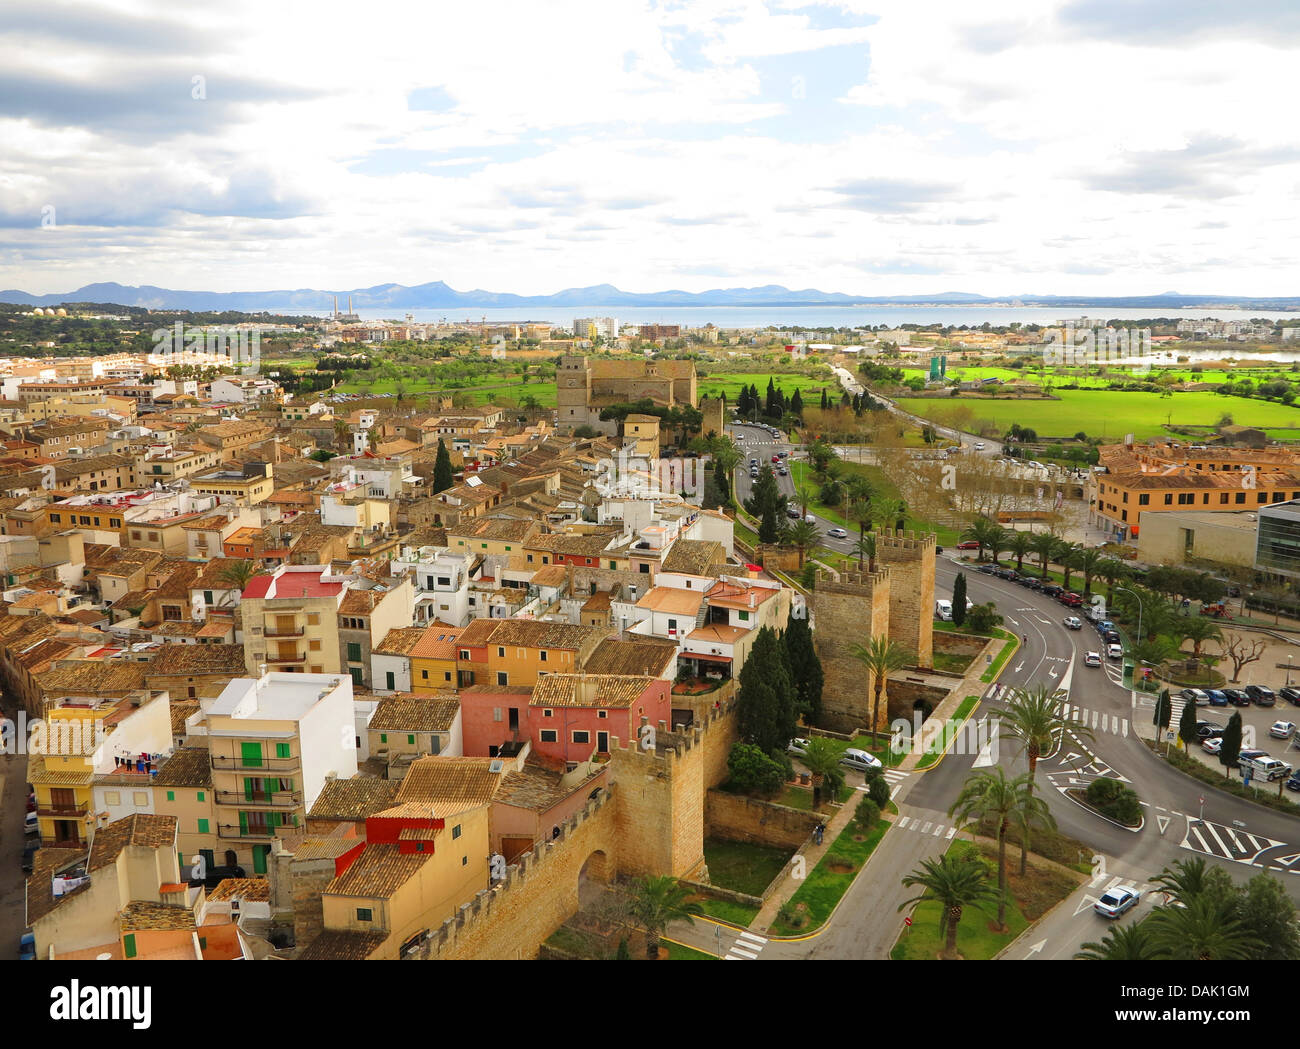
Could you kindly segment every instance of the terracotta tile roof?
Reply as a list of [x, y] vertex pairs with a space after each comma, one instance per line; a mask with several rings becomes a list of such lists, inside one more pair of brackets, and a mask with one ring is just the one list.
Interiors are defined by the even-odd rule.
[[294, 839], [284, 839], [286, 849], [293, 854], [295, 860], [337, 859], [364, 842], [363, 838], [353, 837], [346, 838], [335, 836], [324, 837], [318, 836], [305, 836]]
[[460, 799], [485, 803], [491, 800], [500, 781], [503, 772], [490, 772], [494, 759], [466, 757], [426, 756], [411, 763], [397, 793], [398, 802], [430, 803]]
[[670, 614], [692, 617], [697, 615], [704, 596], [700, 591], [680, 589], [663, 586], [656, 586], [646, 593], [637, 603], [636, 607]]
[[[538, 526], [535, 521], [489, 517], [469, 520], [458, 525], [446, 527], [449, 537], [478, 541], [522, 541]], [[498, 491], [486, 485], [476, 489], [470, 488], [467, 493], [463, 490], [467, 486], [460, 486], [455, 490], [457, 497], [465, 497], [470, 493], [480, 492], [485, 488], [494, 493]]]
[[298, 955], [299, 960], [365, 961], [387, 941], [386, 934], [325, 930]]
[[538, 679], [529, 705], [534, 707], [629, 708], [655, 679], [637, 675], [628, 676], [603, 674], [549, 674]]
[[459, 701], [455, 693], [439, 695], [399, 695], [382, 699], [372, 717], [368, 727], [370, 731], [414, 732], [449, 732], [460, 709]]
[[699, 627], [686, 636], [690, 640], [707, 643], [733, 644], [740, 638], [749, 633], [751, 629], [720, 623], [712, 623]]
[[711, 541], [678, 539], [661, 562], [661, 571], [697, 575], [706, 575], [712, 566], [726, 563], [725, 549], [720, 542]]
[[341, 876], [335, 878], [325, 887], [322, 894], [367, 898], [389, 898], [434, 857], [430, 852], [403, 854], [395, 844], [368, 844], [361, 854]]
[[586, 662], [584, 669], [589, 674], [635, 674], [658, 676], [666, 670], [677, 652], [677, 645], [673, 642], [654, 639], [636, 640], [607, 639], [596, 648]]
[[221, 881], [216, 888], [206, 894], [208, 900], [218, 900], [237, 899], [245, 901], [270, 901], [270, 882], [264, 878], [226, 878]]
[[337, 779], [327, 782], [307, 815], [308, 820], [343, 821], [359, 821], [391, 805], [401, 785], [400, 781], [354, 777], [346, 780]]
[[[497, 621], [497, 629], [491, 634], [490, 643], [496, 645], [557, 649], [579, 650], [593, 639], [606, 636], [601, 628], [576, 626], [565, 623], [555, 623], [536, 620], [506, 619]], [[462, 635], [461, 644], [465, 643]]]
[[424, 636], [428, 628], [424, 627], [391, 628], [379, 644], [372, 647], [372, 655], [401, 655], [409, 656], [417, 642]]
[[88, 871], [93, 872], [115, 862], [121, 851], [129, 846], [163, 849], [175, 849], [178, 826], [178, 817], [136, 813], [113, 822], [96, 831], [90, 853]]
[[158, 769], [152, 780], [157, 786], [176, 787], [191, 787], [196, 788], [211, 787], [212, 783], [209, 750], [201, 747], [185, 747], [175, 751]]
[[119, 913], [118, 920], [119, 928], [122, 933], [145, 931], [191, 930], [197, 927], [194, 912], [187, 907], [148, 901], [132, 901]]
[[185, 731], [187, 719], [199, 710], [200, 705], [198, 700], [176, 699], [170, 699], [170, 711], [172, 736], [182, 736]]
[[461, 628], [449, 626], [438, 621], [422, 629], [421, 635], [409, 651], [412, 658], [455, 659], [457, 644], [465, 632]]
[[109, 693], [135, 691], [144, 687], [148, 668], [148, 663], [129, 661], [108, 662], [84, 660], [76, 660], [59, 667], [55, 667], [42, 674], [38, 683], [41, 690], [47, 695], [59, 693], [97, 695]]

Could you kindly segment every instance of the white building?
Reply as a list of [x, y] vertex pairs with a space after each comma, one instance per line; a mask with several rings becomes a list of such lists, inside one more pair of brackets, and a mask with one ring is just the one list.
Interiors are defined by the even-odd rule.
[[436, 620], [455, 626], [466, 626], [472, 617], [471, 596], [471, 583], [479, 571], [477, 558], [469, 554], [453, 553], [438, 547], [421, 547], [418, 551], [405, 548], [401, 556], [392, 562], [393, 573], [411, 573], [415, 586], [414, 622], [419, 626]]

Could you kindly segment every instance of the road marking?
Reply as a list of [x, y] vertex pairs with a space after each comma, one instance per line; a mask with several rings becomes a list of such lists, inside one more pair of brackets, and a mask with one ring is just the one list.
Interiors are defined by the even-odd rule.
[[921, 833], [928, 833], [933, 825], [933, 821], [927, 821], [922, 829]]
[[733, 945], [729, 953], [730, 956], [738, 956], [744, 960], [753, 960], [757, 959], [758, 955], [742, 949], [739, 945]]
[[739, 934], [740, 938], [757, 942], [758, 944], [763, 945], [767, 943], [767, 939], [760, 937], [746, 931]]
[[934, 830], [933, 835], [939, 837], [944, 828], [942, 825], [936, 825]]
[[1159, 830], [1159, 834], [1163, 836], [1171, 821], [1169, 816], [1158, 815], [1156, 818]]
[[901, 816], [898, 822], [898, 826], [905, 829], [910, 821], [910, 817], [906, 816]]

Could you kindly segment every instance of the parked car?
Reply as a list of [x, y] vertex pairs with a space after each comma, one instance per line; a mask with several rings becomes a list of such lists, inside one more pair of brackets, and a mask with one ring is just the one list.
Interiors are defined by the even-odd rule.
[[1249, 697], [1244, 691], [1233, 688], [1225, 688], [1220, 690], [1231, 705], [1239, 707], [1249, 707], [1251, 702]]
[[1228, 699], [1221, 690], [1213, 689], [1205, 690], [1208, 697], [1210, 706], [1228, 706]]
[[1076, 616], [1068, 616], [1063, 619], [1063, 624], [1067, 629], [1074, 630], [1081, 630], [1083, 626], [1082, 621]]
[[1057, 597], [1059, 601], [1069, 607], [1080, 607], [1083, 602], [1081, 595], [1071, 592], [1064, 592]]
[[1108, 889], [1097, 901], [1094, 906], [1095, 912], [1101, 916], [1114, 919], [1119, 917], [1127, 911], [1138, 904], [1140, 897], [1138, 890], [1134, 886], [1123, 885]]
[[1259, 706], [1271, 706], [1275, 705], [1276, 699], [1275, 693], [1270, 689], [1264, 686], [1254, 685], [1248, 685], [1245, 690], [1248, 696]]
[[827, 536], [833, 538], [840, 539], [844, 539], [848, 538], [848, 533], [843, 527], [833, 527], [826, 532]]
[[1239, 761], [1245, 758], [1250, 759], [1268, 757], [1265, 751], [1257, 749], [1246, 749], [1239, 751], [1238, 757]]
[[1210, 701], [1207, 693], [1202, 690], [1193, 688], [1184, 688], [1177, 694], [1186, 702], [1191, 702], [1199, 706], [1208, 705]]
[[1202, 741], [1209, 738], [1222, 736], [1225, 730], [1225, 726], [1209, 722], [1198, 722], [1195, 730], [1197, 739]]
[[777, 455], [773, 455], [770, 461], [774, 464], [778, 464], [781, 458]]
[[798, 519], [800, 515], [799, 507], [791, 506], [787, 508], [787, 516], [792, 519]]
[[941, 555], [944, 551], [944, 547], [936, 545], [936, 553]]
[[1218, 736], [1214, 736], [1205, 739], [1201, 744], [1202, 750], [1211, 755], [1216, 755], [1220, 752], [1222, 745], [1222, 738]]
[[776, 473], [780, 476], [788, 476], [789, 472], [785, 466], [779, 466]]
[[1122, 645], [1117, 642], [1112, 642], [1107, 647], [1107, 656], [1111, 659], [1122, 659], [1123, 655]]
[[1265, 755], [1257, 757], [1247, 758], [1239, 756], [1238, 765], [1244, 776], [1248, 774], [1253, 778], [1265, 779], [1270, 782], [1291, 776], [1293, 768], [1281, 760]]
[[958, 543], [956, 548], [960, 550], [979, 550], [980, 544], [974, 541], [964, 541]]
[[39, 835], [39, 823], [36, 811], [30, 811], [25, 814], [24, 831], [25, 835]]
[[872, 770], [882, 768], [882, 764], [879, 759], [865, 751], [850, 748], [845, 750], [839, 764], [848, 768], [865, 773]]
[[19, 960], [35, 960], [36, 956], [36, 947], [34, 934], [30, 932], [26, 932], [20, 937], [19, 954]]
[[1300, 773], [1293, 773], [1287, 780], [1285, 785], [1288, 790], [1300, 792]]
[[1055, 598], [1065, 592], [1063, 587], [1056, 584], [1043, 581], [1042, 586], [1042, 592], [1049, 597]]
[[1100, 653], [1091, 651], [1086, 653], [1084, 661], [1086, 667], [1100, 667], [1102, 664], [1102, 659]]
[[1280, 688], [1277, 693], [1278, 697], [1285, 700], [1293, 705], [1300, 706], [1300, 690], [1293, 687]]
[[1274, 722], [1269, 728], [1268, 733], [1270, 737], [1278, 739], [1288, 739], [1295, 733], [1296, 727], [1295, 723], [1288, 721], [1279, 720]]
[[806, 755], [806, 749], [810, 741], [806, 738], [796, 737], [790, 741], [787, 747], [787, 752], [793, 755], [802, 756]]

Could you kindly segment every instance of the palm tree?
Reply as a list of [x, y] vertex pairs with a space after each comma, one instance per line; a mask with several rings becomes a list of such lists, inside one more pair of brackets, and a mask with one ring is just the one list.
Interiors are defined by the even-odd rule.
[[1002, 538], [998, 533], [1004, 531], [996, 523], [985, 517], [978, 517], [961, 534], [962, 541], [974, 541], [978, 544], [977, 555], [977, 561], [984, 561], [984, 547], [991, 547]]
[[[1062, 716], [1062, 700], [1051, 687], [1042, 684], [1014, 690], [1000, 721], [1001, 729], [1009, 732], [1018, 745], [1018, 752], [1026, 755], [1029, 770], [1028, 790], [1032, 799], [1036, 785], [1036, 772], [1038, 760], [1044, 751], [1051, 748], [1056, 737], [1064, 731], [1065, 722]], [[1026, 872], [1029, 829], [1026, 825], [1023, 829], [1020, 874]], [[1092, 739], [1092, 732], [1086, 725], [1072, 723], [1072, 730], [1082, 738]]]
[[1171, 867], [1167, 867], [1158, 875], [1152, 879], [1152, 891], [1161, 891], [1171, 900], [1186, 905], [1198, 897], [1205, 894], [1217, 881], [1210, 873], [1216, 869], [1208, 866], [1204, 858], [1198, 857], [1177, 862]]
[[1007, 550], [1016, 557], [1016, 569], [1018, 574], [1023, 574], [1023, 558], [1032, 551], [1033, 535], [1029, 532], [1018, 530], [1009, 530], [1007, 542]]
[[690, 892], [681, 886], [678, 881], [670, 876], [647, 876], [635, 882], [629, 908], [631, 915], [646, 932], [646, 944], [647, 960], [658, 960], [659, 939], [666, 926], [677, 920], [684, 920], [693, 925], [695, 916], [703, 913], [699, 902], [687, 902]]
[[901, 529], [905, 523], [907, 511], [906, 503], [898, 499], [883, 499], [875, 502], [877, 518], [883, 527]]
[[816, 545], [821, 536], [816, 525], [805, 520], [800, 520], [785, 530], [785, 540], [799, 549], [799, 568], [803, 568], [807, 547]]
[[869, 480], [863, 476], [857, 475], [850, 478], [845, 487], [845, 515], [848, 520], [858, 525], [861, 537], [870, 529], [875, 516], [875, 510], [872, 504], [874, 489]]
[[242, 591], [247, 588], [248, 582], [256, 573], [256, 567], [253, 562], [245, 560], [235, 560], [224, 566], [219, 576], [220, 581], [230, 584], [231, 588]]
[[1191, 640], [1193, 644], [1193, 657], [1200, 660], [1202, 645], [1209, 640], [1222, 641], [1222, 630], [1213, 620], [1199, 615], [1192, 617], [1181, 617], [1174, 629], [1175, 635], [1184, 641]]
[[1050, 532], [1042, 532], [1034, 535], [1031, 544], [1033, 552], [1041, 558], [1041, 576], [1045, 581], [1048, 576], [1048, 559], [1054, 552], [1059, 539]]
[[1028, 779], [1025, 774], [1009, 781], [999, 765], [992, 771], [977, 772], [968, 777], [958, 797], [948, 811], [949, 816], [964, 824], [981, 824], [989, 820], [994, 824], [998, 850], [998, 893], [997, 922], [999, 929], [1005, 929], [1005, 917], [1007, 893], [1006, 836], [1025, 799]]
[[875, 533], [866, 533], [860, 535], [855, 545], [855, 552], [858, 559], [859, 571], [863, 566], [863, 559], [867, 559], [868, 571], [875, 572], [875, 561], [877, 554], [877, 542]]
[[1057, 539], [1050, 555], [1050, 559], [1061, 566], [1063, 570], [1063, 586], [1069, 591], [1069, 581], [1073, 568], [1071, 562], [1075, 549], [1075, 545], [1063, 539]]
[[1117, 584], [1121, 584], [1131, 576], [1130, 568], [1118, 558], [1107, 557], [1102, 559], [1097, 568], [1096, 574], [1107, 581], [1106, 602], [1108, 606], [1114, 603], [1114, 589]]
[[936, 859], [921, 860], [920, 867], [902, 879], [903, 887], [921, 886], [925, 891], [899, 905], [899, 912], [911, 905], [928, 900], [935, 900], [941, 908], [940, 932], [946, 936], [941, 958], [955, 959], [958, 926], [965, 908], [992, 902], [997, 892], [988, 882], [988, 868], [972, 853], [956, 858], [946, 853]]
[[1108, 960], [1137, 961], [1154, 960], [1157, 956], [1151, 933], [1144, 923], [1136, 922], [1125, 925], [1112, 926], [1100, 942], [1093, 941], [1085, 942], [1074, 956], [1075, 960]]
[[1091, 595], [1091, 584], [1094, 576], [1098, 574], [1098, 566], [1105, 559], [1102, 553], [1097, 547], [1079, 547], [1075, 562], [1075, 568], [1084, 574], [1084, 595]]
[[822, 800], [837, 800], [844, 782], [844, 774], [839, 763], [842, 753], [830, 740], [824, 737], [812, 737], [804, 748], [805, 752], [799, 759], [812, 775], [815, 798]]
[[1253, 937], [1242, 922], [1232, 917], [1232, 902], [1227, 898], [1199, 895], [1183, 906], [1160, 907], [1143, 923], [1149, 925], [1152, 944], [1162, 957], [1172, 960], [1194, 960], [1213, 961], [1244, 960], [1250, 956]]
[[864, 664], [871, 676], [875, 701], [872, 710], [872, 728], [873, 742], [877, 739], [880, 726], [881, 706], [888, 674], [907, 665], [912, 656], [903, 646], [882, 635], [871, 637], [867, 645], [856, 643], [851, 647], [850, 654]]

